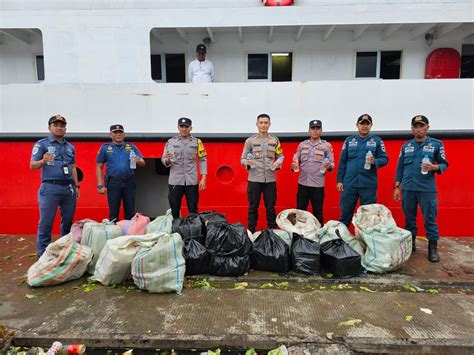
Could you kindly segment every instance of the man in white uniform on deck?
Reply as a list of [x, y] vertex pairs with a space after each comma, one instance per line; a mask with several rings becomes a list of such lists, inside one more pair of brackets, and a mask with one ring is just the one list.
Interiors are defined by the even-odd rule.
[[206, 48], [204, 44], [198, 44], [196, 48], [196, 59], [192, 61], [189, 65], [188, 69], [188, 73], [189, 81], [193, 83], [209, 83], [214, 81], [214, 69], [212, 63], [206, 59]]

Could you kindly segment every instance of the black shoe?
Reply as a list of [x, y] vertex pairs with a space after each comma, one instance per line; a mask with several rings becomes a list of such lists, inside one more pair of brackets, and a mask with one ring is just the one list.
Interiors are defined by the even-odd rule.
[[428, 250], [428, 260], [431, 262], [439, 262], [440, 260], [440, 258], [437, 249], [437, 241], [429, 241]]
[[416, 242], [416, 236], [412, 236], [412, 253], [415, 252], [416, 252], [416, 245], [415, 240]]

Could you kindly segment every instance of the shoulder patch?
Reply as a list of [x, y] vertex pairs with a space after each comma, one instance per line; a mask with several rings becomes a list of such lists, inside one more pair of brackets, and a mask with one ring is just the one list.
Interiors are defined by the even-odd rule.
[[197, 139], [198, 145], [197, 152], [198, 158], [201, 158], [207, 156], [207, 154], [203, 144], [201, 140], [202, 139]]

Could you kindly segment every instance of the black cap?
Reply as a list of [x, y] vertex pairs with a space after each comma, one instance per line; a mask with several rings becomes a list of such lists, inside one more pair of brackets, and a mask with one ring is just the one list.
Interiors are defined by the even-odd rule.
[[362, 114], [364, 115], [359, 116], [357, 120], [357, 123], [368, 122], [371, 124], [374, 122], [372, 122], [372, 118], [371, 116], [367, 114]]
[[206, 53], [207, 52], [206, 47], [204, 44], [198, 44], [196, 48], [196, 52], [202, 52]]
[[319, 120], [313, 120], [309, 122], [309, 128], [318, 127], [318, 128], [322, 128], [322, 122]]
[[181, 117], [183, 118], [178, 119], [178, 125], [184, 125], [191, 126], [192, 124], [192, 120], [188, 118], [184, 117]]
[[110, 132], [118, 131], [122, 131], [123, 133], [124, 129], [123, 125], [119, 124], [115, 124], [110, 126]]
[[411, 121], [411, 125], [413, 126], [418, 123], [425, 125], [428, 125], [429, 123], [429, 121], [427, 117], [423, 115], [418, 115], [414, 117], [413, 117]]
[[51, 124], [55, 122], [61, 122], [65, 124], [67, 124], [67, 122], [65, 118], [63, 116], [59, 115], [51, 116], [48, 122], [48, 125]]

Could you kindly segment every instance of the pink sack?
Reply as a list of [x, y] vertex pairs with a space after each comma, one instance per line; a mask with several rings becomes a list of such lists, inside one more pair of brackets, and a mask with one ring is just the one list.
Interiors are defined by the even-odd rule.
[[146, 227], [149, 222], [150, 224], [150, 218], [143, 215], [139, 213], [135, 213], [137, 214], [130, 220], [122, 220], [116, 223], [122, 229], [123, 235], [142, 235], [146, 234]]
[[84, 219], [82, 220], [76, 221], [71, 227], [70, 234], [71, 232], [74, 241], [78, 243], [81, 243], [82, 236], [84, 224], [90, 222], [97, 223], [96, 221], [89, 219]]

